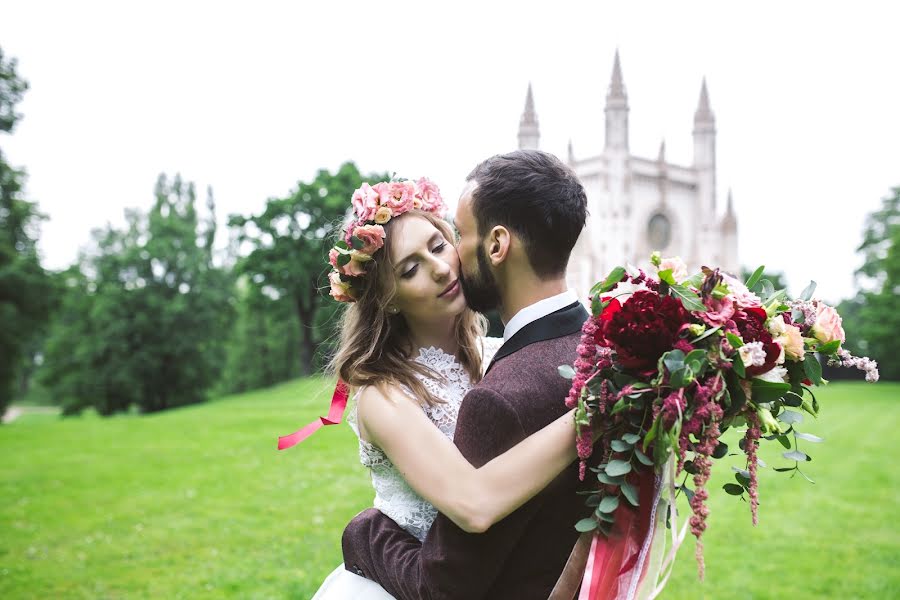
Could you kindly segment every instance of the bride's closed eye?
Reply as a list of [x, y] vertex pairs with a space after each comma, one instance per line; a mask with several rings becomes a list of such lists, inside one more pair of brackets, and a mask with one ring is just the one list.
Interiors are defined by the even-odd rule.
[[[407, 270], [401, 274], [401, 278], [405, 279], [409, 279], [414, 276], [418, 269], [419, 264], [414, 264]], [[431, 250], [432, 254], [440, 254], [446, 250], [447, 242], [442, 242]]]

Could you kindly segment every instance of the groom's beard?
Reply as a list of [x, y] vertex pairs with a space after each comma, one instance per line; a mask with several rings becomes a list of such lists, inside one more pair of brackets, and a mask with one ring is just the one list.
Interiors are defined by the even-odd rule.
[[500, 306], [501, 298], [497, 284], [489, 265], [486, 254], [480, 245], [477, 250], [477, 272], [471, 276], [466, 276], [460, 268], [460, 280], [466, 301], [469, 307], [476, 312], [485, 313]]

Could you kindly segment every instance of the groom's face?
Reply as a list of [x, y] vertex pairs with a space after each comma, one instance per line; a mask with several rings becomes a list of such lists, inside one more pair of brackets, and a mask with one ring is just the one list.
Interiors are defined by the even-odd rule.
[[472, 210], [472, 194], [478, 183], [471, 179], [463, 191], [458, 203], [455, 218], [455, 222], [459, 235], [459, 242], [457, 248], [460, 260], [460, 270], [459, 277], [467, 303], [471, 309], [483, 313], [500, 307], [500, 294], [483, 242], [478, 233], [478, 225]]

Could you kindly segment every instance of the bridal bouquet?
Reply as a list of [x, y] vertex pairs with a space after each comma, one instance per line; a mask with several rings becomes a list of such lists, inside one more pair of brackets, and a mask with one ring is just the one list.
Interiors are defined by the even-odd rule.
[[815, 282], [794, 300], [762, 278], [762, 266], [745, 283], [717, 269], [706, 268], [690, 278], [680, 258], [662, 260], [657, 252], [650, 258], [657, 271], [655, 278], [637, 269], [616, 268], [591, 290], [592, 316], [586, 321], [574, 366], [562, 365], [559, 372], [573, 381], [566, 405], [575, 407], [582, 480], [586, 471], [585, 459], [592, 455], [591, 421], [600, 418], [604, 432], [596, 447], [603, 456], [595, 471], [599, 485], [586, 499], [595, 512], [575, 527], [609, 536], [619, 504], [639, 505], [633, 474], [675, 463], [675, 477], [685, 470], [693, 479], [693, 490], [683, 483], [677, 488], [687, 495], [692, 512], [689, 523], [696, 540], [699, 575], [703, 578], [702, 534], [706, 527], [708, 493], [706, 486], [713, 461], [730, 452], [720, 437], [730, 427], [746, 428], [739, 445], [746, 458], [746, 469], [736, 469], [735, 482], [724, 485], [725, 493], [749, 498], [753, 524], [757, 524], [757, 469], [765, 464], [756, 455], [761, 439], [781, 444], [787, 464], [774, 470], [805, 476], [800, 467], [811, 459], [805, 445], [824, 440], [803, 430], [804, 414], [816, 417], [820, 408], [812, 388], [825, 383], [817, 354], [836, 364], [864, 369], [867, 381], [878, 381], [876, 362], [852, 356], [840, 347], [846, 338], [836, 309], [814, 299]]

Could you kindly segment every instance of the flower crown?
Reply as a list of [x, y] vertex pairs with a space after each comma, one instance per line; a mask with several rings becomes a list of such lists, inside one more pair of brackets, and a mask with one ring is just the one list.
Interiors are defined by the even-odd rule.
[[367, 265], [373, 258], [374, 253], [384, 246], [385, 232], [383, 226], [392, 219], [411, 210], [420, 210], [431, 213], [443, 218], [446, 212], [446, 208], [437, 185], [424, 177], [415, 182], [407, 180], [399, 181], [380, 182], [372, 186], [365, 182], [352, 196], [353, 217], [345, 228], [343, 238], [329, 251], [329, 263], [334, 267], [329, 276], [332, 297], [341, 302], [356, 302], [358, 295], [358, 283], [366, 274]]

